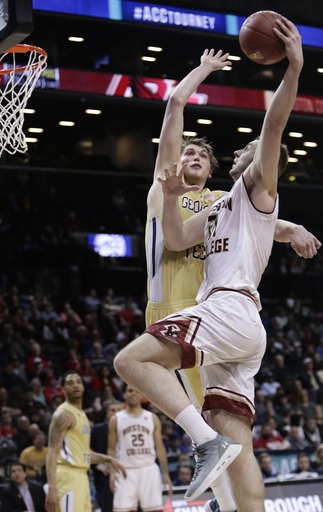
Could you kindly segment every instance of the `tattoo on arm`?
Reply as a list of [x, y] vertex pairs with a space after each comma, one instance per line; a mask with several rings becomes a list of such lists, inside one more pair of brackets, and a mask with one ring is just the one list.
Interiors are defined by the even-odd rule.
[[61, 442], [63, 435], [68, 429], [70, 425], [70, 418], [69, 414], [62, 410], [57, 416], [53, 416], [52, 422], [50, 426], [49, 433], [49, 441], [48, 443], [51, 448]]

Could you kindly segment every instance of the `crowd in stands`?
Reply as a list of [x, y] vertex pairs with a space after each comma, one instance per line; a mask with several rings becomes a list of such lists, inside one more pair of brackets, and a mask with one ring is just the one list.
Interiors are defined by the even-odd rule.
[[[21, 461], [27, 477], [44, 484], [46, 480], [45, 467], [48, 431], [51, 415], [65, 398], [60, 384], [61, 376], [68, 370], [78, 370], [85, 384], [84, 408], [93, 427], [105, 421], [109, 407], [116, 402], [123, 403], [122, 382], [113, 370], [113, 361], [118, 351], [142, 333], [145, 327], [144, 313], [147, 299], [141, 288], [137, 293], [120, 291], [115, 285], [105, 288], [95, 282], [86, 287], [80, 282], [79, 289], [88, 289], [84, 293], [55, 285], [48, 281], [46, 286], [39, 286], [39, 277], [46, 267], [44, 256], [54, 258], [56, 267], [53, 280], [58, 281], [59, 261], [76, 264], [67, 251], [80, 253], [80, 246], [72, 237], [77, 232], [105, 231], [113, 225], [115, 232], [143, 235], [145, 200], [141, 211], [122, 188], [116, 187], [109, 191], [109, 207], [105, 198], [95, 204], [77, 199], [78, 205], [65, 201], [62, 189], [50, 186], [41, 196], [18, 189], [16, 193], [7, 196], [0, 213], [0, 260], [2, 264], [0, 279], [0, 479], [7, 481], [12, 461]], [[289, 283], [282, 299], [282, 290], [276, 286], [277, 296], [268, 298], [263, 291], [261, 317], [267, 332], [267, 349], [256, 382], [255, 402], [256, 414], [253, 432], [254, 447], [264, 479], [278, 475], [272, 461], [273, 454], [294, 452], [299, 457], [296, 472], [304, 471], [323, 476], [323, 297], [320, 291], [323, 265], [323, 252], [311, 260], [298, 258], [288, 244], [275, 244], [273, 254], [265, 274], [274, 283]], [[162, 434], [167, 453], [170, 472], [174, 485], [187, 485], [191, 478], [194, 464], [191, 441], [178, 426], [148, 402], [145, 406], [159, 415], [162, 425]], [[15, 478], [21, 474], [21, 468], [15, 466]], [[134, 289], [129, 270], [126, 277]], [[86, 265], [87, 281], [92, 277]], [[140, 265], [145, 266], [144, 253]]]
[[[68, 303], [54, 304], [47, 295], [40, 298], [24, 295], [13, 285], [0, 299], [1, 310], [0, 321], [0, 421], [0, 465], [4, 479], [7, 464], [17, 459], [26, 466], [27, 476], [46, 482], [44, 467], [47, 449], [46, 442], [51, 415], [65, 398], [59, 380], [65, 371], [73, 369], [81, 373], [85, 384], [84, 408], [93, 426], [105, 420], [108, 404], [116, 400], [123, 402], [120, 379], [113, 370], [113, 360], [118, 351], [143, 331], [145, 302], [143, 297], [139, 303], [131, 296], [117, 296], [111, 288], [101, 298], [94, 287], [75, 304]], [[256, 377], [256, 417], [253, 432], [255, 452], [269, 452], [277, 450], [293, 450], [311, 455], [310, 468], [323, 475], [323, 312], [312, 304], [290, 296], [282, 304], [264, 308], [262, 316], [268, 335], [268, 346], [261, 368]], [[174, 482], [183, 485], [189, 478], [193, 464], [191, 440], [168, 418], [150, 404], [145, 405], [158, 414], [162, 422], [162, 433]]]

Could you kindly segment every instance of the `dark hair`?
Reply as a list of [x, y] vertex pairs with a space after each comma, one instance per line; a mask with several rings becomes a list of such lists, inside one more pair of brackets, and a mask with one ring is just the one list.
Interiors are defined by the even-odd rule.
[[287, 145], [286, 145], [282, 143], [280, 145], [280, 155], [278, 165], [278, 177], [280, 177], [285, 171], [286, 170], [289, 158], [289, 153]]
[[17, 466], [19, 466], [24, 470], [22, 471], [26, 471], [25, 465], [21, 463], [18, 461], [16, 462], [14, 462], [10, 464], [10, 468], [9, 473], [11, 473], [13, 468]]
[[61, 382], [62, 387], [64, 387], [66, 380], [67, 376], [74, 374], [78, 375], [81, 379], [83, 384], [83, 380], [81, 375], [78, 371], [74, 370], [68, 370], [70, 371], [65, 372], [62, 377]]
[[[287, 167], [288, 162], [289, 158], [289, 153], [288, 148], [286, 144], [281, 143], [280, 146], [280, 154], [278, 164], [278, 177], [281, 177], [284, 173]], [[258, 136], [255, 140], [259, 140], [260, 136]]]
[[259, 456], [259, 462], [260, 462], [264, 461], [262, 460], [269, 457], [270, 459], [271, 457], [271, 455], [267, 452], [262, 452]]
[[192, 144], [200, 147], [206, 150], [209, 156], [212, 171], [216, 169], [219, 166], [218, 161], [214, 155], [213, 150], [212, 144], [207, 142], [207, 139], [204, 137], [200, 138], [192, 137], [183, 137], [181, 143], [180, 155], [181, 154], [182, 154], [187, 146]]
[[309, 461], [310, 459], [308, 454], [304, 452], [300, 452], [297, 456], [297, 460], [300, 460], [300, 458], [306, 457]]

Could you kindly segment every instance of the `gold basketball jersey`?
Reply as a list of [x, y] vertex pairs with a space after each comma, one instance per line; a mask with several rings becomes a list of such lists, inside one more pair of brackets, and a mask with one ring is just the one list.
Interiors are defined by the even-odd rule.
[[85, 412], [64, 401], [58, 408], [67, 410], [71, 412], [75, 418], [76, 424], [74, 428], [68, 430], [62, 444], [57, 464], [68, 465], [78, 468], [89, 469], [91, 457], [90, 450], [90, 424]]
[[[146, 247], [148, 282], [148, 299], [150, 303], [162, 303], [166, 308], [174, 303], [178, 303], [182, 306], [187, 301], [194, 304], [197, 293], [203, 278], [203, 262], [205, 257], [203, 244], [197, 245], [184, 251], [177, 252], [168, 250], [164, 244], [162, 229], [162, 213], [160, 215], [151, 219], [147, 219], [146, 232]], [[223, 193], [219, 191], [211, 191], [205, 188], [201, 193], [189, 192], [179, 198], [179, 203], [182, 219], [185, 220], [211, 204]]]

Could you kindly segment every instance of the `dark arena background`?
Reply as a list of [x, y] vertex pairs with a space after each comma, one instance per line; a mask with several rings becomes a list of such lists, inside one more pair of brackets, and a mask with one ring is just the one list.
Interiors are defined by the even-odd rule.
[[[33, 29], [22, 42], [42, 47], [48, 54], [48, 66], [40, 76], [25, 109], [23, 130], [29, 147], [25, 153], [1, 153], [0, 166], [0, 492], [8, 484], [9, 467], [33, 441], [26, 438], [27, 445], [19, 444], [19, 417], [24, 416], [47, 435], [51, 415], [59, 403], [61, 375], [68, 369], [78, 369], [87, 381], [84, 408], [92, 425], [104, 421], [104, 402], [112, 398], [123, 401], [119, 379], [113, 371], [113, 358], [122, 347], [143, 332], [147, 282], [145, 247], [146, 200], [152, 177], [166, 102], [173, 87], [197, 64], [205, 48], [221, 49], [233, 56], [232, 68], [211, 74], [194, 94], [185, 109], [185, 130], [212, 140], [219, 167], [207, 184], [212, 189], [230, 190], [232, 183], [228, 175], [233, 159], [233, 151], [242, 148], [260, 133], [264, 112], [286, 69], [287, 59], [271, 66], [253, 64], [241, 51], [238, 40], [239, 28], [251, 13], [264, 9], [277, 11], [292, 20], [302, 33], [305, 63], [300, 77], [298, 96], [283, 137], [291, 155], [287, 170], [279, 182], [280, 218], [301, 224], [323, 242], [323, 0], [296, 2], [292, 0], [162, 0], [156, 4], [130, 0], [33, 0]], [[271, 449], [272, 464], [279, 476], [266, 480], [266, 512], [323, 512], [323, 448], [320, 470], [300, 475], [293, 473], [300, 451], [305, 451], [312, 464], [323, 438], [323, 249], [312, 259], [300, 259], [289, 245], [276, 243], [260, 286], [263, 307], [261, 315], [268, 334], [267, 352], [256, 380], [257, 392], [255, 438], [260, 435], [263, 423], [270, 421], [274, 433], [287, 439], [291, 425], [298, 425], [303, 445]], [[162, 430], [171, 474], [176, 479], [179, 453], [188, 453], [169, 419], [162, 419]], [[183, 500], [184, 488], [179, 486], [172, 497], [165, 495], [165, 512], [202, 512], [211, 492], [188, 504]], [[93, 510], [99, 511], [93, 469], [90, 473]], [[27, 475], [45, 485], [46, 475], [43, 466]], [[269, 373], [279, 383], [275, 394], [265, 394]], [[17, 441], [8, 456], [2, 440]], [[107, 386], [101, 374], [105, 365], [110, 373]], [[314, 363], [309, 377], [307, 359]], [[1, 75], [0, 88], [6, 83]]]

